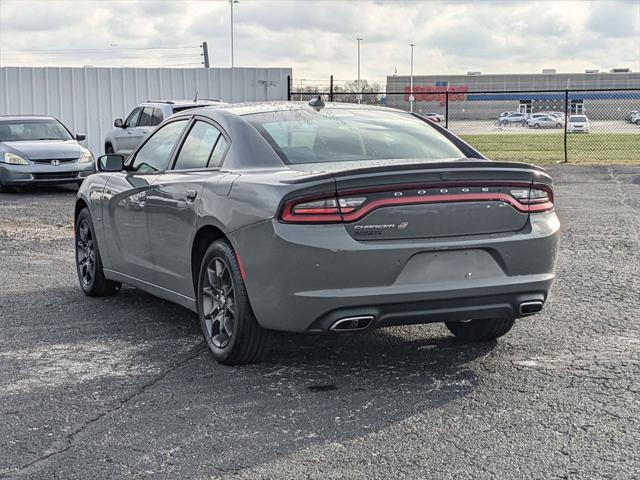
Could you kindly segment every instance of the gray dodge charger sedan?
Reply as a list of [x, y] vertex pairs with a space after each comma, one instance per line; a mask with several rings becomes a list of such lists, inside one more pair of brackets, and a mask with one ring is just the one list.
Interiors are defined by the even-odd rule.
[[244, 104], [194, 109], [168, 118], [126, 161], [118, 154], [98, 158], [99, 173], [88, 178], [78, 193], [75, 216], [77, 270], [82, 291], [91, 296], [113, 295], [126, 283], [197, 312], [203, 335], [215, 359], [227, 365], [257, 361], [269, 340], [269, 330], [300, 332], [351, 332], [394, 325], [443, 322], [456, 337], [471, 341], [491, 340], [510, 331], [515, 319], [541, 311], [553, 282], [559, 229], [550, 177], [541, 168], [520, 163], [490, 161], [451, 133], [420, 116], [388, 108], [324, 103], [318, 99], [309, 103]]
[[74, 135], [58, 120], [49, 116], [0, 116], [0, 192], [12, 187], [30, 184], [43, 184], [82, 183], [83, 179], [95, 171], [95, 163], [90, 151], [78, 143], [86, 137], [82, 134]]

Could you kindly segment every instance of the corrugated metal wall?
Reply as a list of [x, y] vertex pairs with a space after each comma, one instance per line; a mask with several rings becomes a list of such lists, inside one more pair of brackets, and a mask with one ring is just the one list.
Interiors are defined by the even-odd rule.
[[0, 114], [45, 114], [54, 116], [59, 119], [74, 133], [80, 132], [88, 134], [86, 144], [96, 156], [103, 152], [103, 142], [106, 132], [111, 129], [115, 118], [124, 118], [138, 103], [149, 100], [193, 99], [197, 90], [199, 98], [219, 99], [228, 102], [254, 101], [287, 99], [287, 75], [291, 75], [292, 70], [287, 68], [239, 68], [183, 69], [171, 68], [29, 67], [0, 67]]

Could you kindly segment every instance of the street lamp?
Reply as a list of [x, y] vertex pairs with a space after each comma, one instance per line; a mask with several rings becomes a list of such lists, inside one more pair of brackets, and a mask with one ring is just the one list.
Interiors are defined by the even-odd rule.
[[410, 74], [410, 94], [409, 98], [410, 104], [410, 112], [413, 112], [413, 106], [415, 98], [414, 95], [413, 69], [414, 59], [414, 50], [415, 44], [409, 44], [411, 48]]
[[357, 38], [357, 91], [358, 89], [356, 97], [357, 99], [357, 103], [360, 104], [362, 96], [361, 91], [360, 68], [360, 44], [363, 39], [364, 38]]
[[299, 78], [300, 86], [300, 101], [304, 100], [303, 99], [303, 82], [307, 80], [303, 78], [301, 78], [300, 80]]
[[231, 10], [230, 8], [231, 29], [230, 27], [231, 39], [231, 67], [233, 70], [234, 66], [234, 13], [233, 15], [234, 4], [236, 4], [240, 3], [239, 0], [228, 0], [230, 4]]

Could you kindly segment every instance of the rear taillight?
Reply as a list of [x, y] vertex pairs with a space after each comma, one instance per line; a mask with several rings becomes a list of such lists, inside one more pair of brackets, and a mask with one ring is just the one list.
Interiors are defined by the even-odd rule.
[[338, 223], [342, 222], [342, 216], [339, 211], [337, 199], [334, 195], [330, 197], [299, 200], [291, 200], [285, 203], [280, 218], [282, 221], [290, 223]]
[[474, 184], [455, 185], [399, 186], [391, 190], [377, 188], [373, 189], [351, 191], [341, 195], [330, 194], [325, 197], [305, 198], [286, 201], [279, 218], [286, 223], [337, 223], [358, 221], [372, 211], [386, 206], [411, 205], [434, 203], [442, 203], [492, 201], [507, 203], [517, 210], [523, 213], [547, 211], [553, 209], [553, 194], [551, 188], [546, 185], [519, 184], [519, 185], [494, 183], [489, 186]]

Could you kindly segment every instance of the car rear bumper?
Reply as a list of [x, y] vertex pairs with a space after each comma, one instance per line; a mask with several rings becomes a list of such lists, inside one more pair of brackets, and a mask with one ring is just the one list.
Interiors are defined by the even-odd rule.
[[234, 232], [231, 237], [245, 268], [247, 289], [254, 312], [260, 324], [266, 328], [299, 332], [329, 330], [334, 323], [342, 318], [366, 316], [371, 318], [368, 328], [404, 324], [500, 317], [518, 318], [527, 314], [520, 311], [520, 304], [527, 302], [545, 302], [553, 281], [559, 230], [559, 222], [554, 212], [532, 214], [524, 229], [517, 232], [402, 241], [355, 241], [342, 225], [287, 225], [274, 221], [268, 221]]
[[0, 163], [0, 180], [4, 186], [17, 186], [31, 184], [56, 184], [77, 182], [82, 180], [96, 171], [94, 162], [81, 163], [71, 162], [68, 164], [63, 164], [59, 166], [45, 165], [11, 165]]

